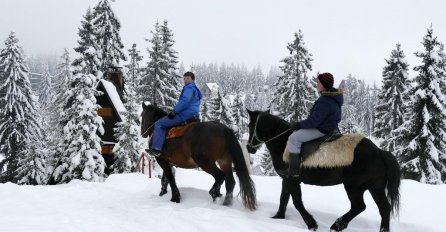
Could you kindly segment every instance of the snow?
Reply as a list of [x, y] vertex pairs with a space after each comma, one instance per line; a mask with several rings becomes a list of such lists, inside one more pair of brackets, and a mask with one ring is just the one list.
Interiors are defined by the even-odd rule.
[[[125, 231], [129, 232], [152, 231], [158, 232], [179, 230], [183, 232], [198, 231], [211, 231], [215, 232], [240, 231], [268, 232], [275, 231], [308, 231], [301, 217], [289, 202], [286, 218], [281, 220], [271, 219], [278, 207], [281, 184], [280, 177], [252, 176], [257, 188], [258, 210], [252, 212], [243, 208], [239, 198], [235, 199], [231, 207], [221, 206], [222, 198], [213, 203], [208, 193], [214, 178], [203, 172], [194, 170], [176, 169], [177, 183], [182, 195], [182, 202], [178, 204], [170, 202], [170, 190], [164, 197], [159, 197], [160, 182], [158, 178], [149, 179], [146, 174], [126, 174], [112, 175], [103, 183], [96, 183], [74, 180], [67, 184], [55, 186], [21, 186], [9, 183], [0, 185], [0, 224], [3, 231], [88, 231], [103, 232]], [[401, 209], [399, 219], [391, 219], [391, 230], [397, 232], [444, 231], [446, 222], [443, 218], [446, 213], [446, 209], [440, 203], [446, 191], [446, 185], [428, 185], [404, 179], [401, 188]], [[319, 223], [319, 231], [328, 231], [332, 223], [349, 209], [349, 202], [342, 185], [326, 187], [303, 185], [303, 199], [306, 207]], [[368, 191], [364, 197], [368, 208], [353, 220], [345, 231], [378, 231], [380, 219], [378, 210]]]
[[103, 79], [100, 80], [104, 86], [113, 104], [118, 112], [119, 115], [122, 120], [126, 120], [125, 119], [121, 112], [125, 112], [126, 110], [118, 94], [115, 86], [110, 82]]

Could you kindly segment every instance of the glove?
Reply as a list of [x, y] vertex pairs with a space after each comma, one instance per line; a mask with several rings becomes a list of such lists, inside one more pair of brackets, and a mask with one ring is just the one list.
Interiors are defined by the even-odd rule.
[[176, 115], [174, 111], [170, 111], [167, 116], [169, 119], [173, 119]]
[[301, 129], [300, 122], [294, 122], [296, 123], [292, 123], [291, 126], [290, 130], [292, 131], [296, 131], [300, 129]]

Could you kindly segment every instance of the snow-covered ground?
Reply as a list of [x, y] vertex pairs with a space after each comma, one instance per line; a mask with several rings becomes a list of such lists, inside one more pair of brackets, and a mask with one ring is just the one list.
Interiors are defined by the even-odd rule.
[[[138, 232], [145, 231], [167, 232], [178, 231], [186, 232], [195, 231], [210, 231], [214, 232], [241, 231], [269, 232], [276, 231], [308, 231], [298, 212], [289, 203], [286, 220], [269, 219], [277, 211], [281, 182], [279, 177], [252, 176], [256, 184], [258, 199], [258, 210], [252, 212], [243, 208], [240, 198], [236, 198], [233, 205], [229, 207], [221, 206], [221, 200], [214, 203], [207, 193], [213, 182], [212, 176], [200, 171], [177, 169], [177, 183], [182, 195], [182, 202], [178, 204], [170, 202], [171, 192], [159, 198], [160, 182], [158, 178], [149, 179], [146, 175], [132, 174], [112, 175], [103, 183], [95, 183], [76, 181], [64, 185], [52, 186], [20, 186], [9, 183], [0, 185], [0, 232], [11, 231], [81, 231], [108, 232], [117, 231], [121, 232], [132, 231]], [[399, 219], [391, 219], [391, 231], [417, 232], [426, 231], [446, 231], [446, 204], [444, 200], [446, 185], [435, 186], [404, 180], [401, 187], [402, 201]], [[319, 231], [328, 231], [332, 223], [349, 209], [349, 202], [342, 186], [322, 187], [303, 185], [303, 199], [306, 207], [319, 223]], [[378, 231], [380, 223], [378, 210], [370, 195], [366, 193], [365, 197], [367, 209], [352, 221], [346, 231]], [[222, 194], [226, 190], [222, 186]]]

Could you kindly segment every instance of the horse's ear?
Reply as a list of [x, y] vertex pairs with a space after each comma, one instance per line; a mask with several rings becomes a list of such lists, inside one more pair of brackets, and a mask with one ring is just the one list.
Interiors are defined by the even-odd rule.
[[245, 107], [246, 110], [251, 117], [253, 113], [253, 112], [249, 110], [249, 109]]
[[146, 110], [147, 106], [145, 103], [146, 102], [142, 102], [142, 106], [144, 110], [145, 108]]
[[270, 111], [272, 110], [269, 109], [264, 112], [270, 114]]

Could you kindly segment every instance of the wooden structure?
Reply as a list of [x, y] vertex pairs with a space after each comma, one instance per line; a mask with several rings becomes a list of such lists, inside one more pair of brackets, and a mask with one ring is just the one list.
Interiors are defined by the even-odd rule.
[[104, 134], [100, 136], [102, 141], [101, 148], [101, 153], [107, 165], [106, 173], [108, 174], [110, 171], [109, 167], [113, 164], [114, 161], [113, 148], [117, 142], [117, 140], [114, 135], [114, 128], [116, 128], [116, 123], [123, 121], [124, 119], [120, 112], [125, 111], [123, 103], [124, 82], [124, 78], [120, 67], [110, 67], [107, 72], [104, 78], [100, 80], [95, 90], [101, 91], [103, 94], [96, 96], [97, 103], [102, 107], [98, 109], [98, 115], [102, 117], [104, 122]]

